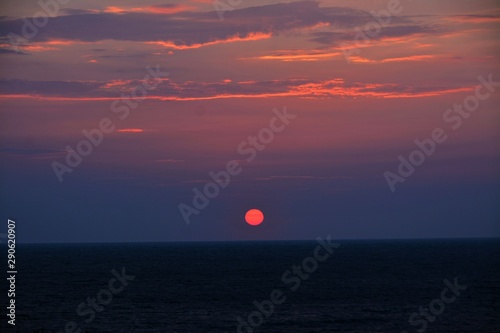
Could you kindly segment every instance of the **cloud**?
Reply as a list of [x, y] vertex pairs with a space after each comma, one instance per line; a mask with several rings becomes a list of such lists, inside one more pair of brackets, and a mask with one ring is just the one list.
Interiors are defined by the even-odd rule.
[[[267, 39], [277, 36], [302, 35], [307, 41], [320, 44], [318, 48], [310, 50], [289, 50], [277, 51], [251, 58], [259, 60], [271, 60], [288, 62], [297, 61], [305, 62], [326, 60], [339, 57], [338, 53], [352, 46], [358, 48], [382, 46], [412, 42], [420, 38], [436, 36], [444, 37], [452, 33], [457, 34], [461, 32], [447, 30], [443, 22], [450, 21], [475, 23], [498, 22], [500, 16], [497, 10], [471, 15], [455, 15], [431, 18], [432, 24], [422, 22], [429, 22], [429, 16], [424, 20], [409, 16], [396, 16], [392, 18], [390, 26], [382, 27], [376, 35], [370, 38], [370, 43], [356, 43], [356, 28], [363, 30], [366, 23], [373, 21], [374, 17], [366, 11], [349, 8], [320, 6], [318, 1], [306, 0], [288, 3], [282, 3], [236, 9], [225, 13], [225, 18], [222, 22], [214, 11], [203, 12], [191, 11], [197, 7], [171, 4], [136, 7], [108, 7], [102, 10], [65, 9], [62, 16], [51, 18], [48, 25], [27, 44], [18, 46], [24, 54], [54, 50], [73, 43], [95, 43], [108, 40], [142, 43], [161, 46], [169, 50], [185, 50], [230, 43], [255, 41]], [[23, 20], [4, 17], [0, 21], [0, 54], [13, 54], [7, 35], [10, 31], [20, 35], [24, 24]], [[103, 55], [102, 58], [127, 57], [122, 55]], [[137, 54], [129, 57], [142, 58], [151, 54]]]
[[104, 12], [108, 13], [121, 14], [132, 13], [136, 12], [156, 14], [169, 15], [196, 9], [195, 7], [178, 5], [174, 4], [164, 4], [166, 5], [161, 5], [141, 7], [129, 7], [131, 8], [124, 7], [110, 6], [105, 8]]
[[13, 148], [0, 148], [0, 153], [4, 153], [5, 154], [22, 156], [31, 157], [37, 157], [46, 158], [53, 157], [66, 154], [66, 151], [47, 149], [35, 149]]
[[475, 24], [492, 23], [496, 23], [500, 22], [500, 9], [495, 9], [497, 10], [492, 10], [474, 14], [464, 15], [452, 15], [444, 17], [447, 20], [458, 23], [468, 23]]
[[436, 26], [423, 26], [415, 24], [411, 25], [389, 26], [384, 28], [376, 35], [368, 41], [356, 39], [356, 31], [352, 29], [340, 31], [316, 31], [309, 34], [309, 41], [326, 45], [321, 47], [313, 49], [279, 50], [270, 52], [266, 54], [244, 59], [265, 60], [271, 60], [287, 62], [308, 61], [325, 61], [336, 58], [344, 58], [344, 52], [351, 48], [355, 49], [391, 45], [405, 43], [412, 43], [414, 48], [419, 48], [433, 46], [430, 44], [419, 43], [416, 41], [429, 36], [440, 36], [447, 33], [444, 29]]
[[123, 128], [125, 129], [120, 129], [115, 132], [122, 133], [141, 133], [145, 131], [143, 129], [135, 128]]
[[[255, 36], [263, 36], [276, 35], [321, 26], [336, 28], [350, 28], [367, 22], [372, 18], [369, 13], [354, 9], [334, 7], [320, 7], [317, 1], [298, 1], [298, 2], [275, 4], [238, 9], [225, 13], [225, 21], [220, 21], [215, 12], [199, 12], [185, 11], [186, 7], [181, 7], [169, 5], [140, 8], [122, 8], [114, 7], [106, 12], [76, 12], [66, 11], [67, 15], [51, 18], [49, 24], [30, 42], [45, 42], [56, 39], [84, 42], [96, 42], [106, 40], [161, 43], [165, 46], [178, 49], [210, 45], [226, 42], [235, 42], [243, 40], [255, 40]], [[0, 38], [5, 39], [10, 31], [19, 34], [24, 24], [22, 19], [0, 20]]]
[[9, 48], [0, 48], [0, 54], [15, 54], [26, 55], [29, 53], [23, 52], [21, 51], [17, 52], [13, 50], [9, 49], [11, 47], [9, 46], [8, 46]]
[[[375, 35], [370, 37], [370, 42], [398, 37], [421, 36], [438, 35], [444, 32], [443, 29], [436, 26], [426, 26], [416, 23], [411, 24], [401, 25], [393, 25], [381, 28], [381, 30]], [[311, 33], [311, 38], [308, 40], [315, 42], [332, 46], [338, 46], [346, 42], [354, 42], [358, 33], [355, 29], [351, 31], [338, 32], [332, 31], [323, 31]], [[360, 38], [359, 42], [363, 44], [364, 39]]]
[[331, 52], [320, 51], [300, 50], [279, 50], [281, 51], [276, 51], [271, 54], [249, 58], [246, 59], [269, 60], [277, 60], [286, 62], [301, 61], [310, 61], [327, 60], [338, 57], [343, 57], [343, 53], [337, 51]]
[[[151, 100], [170, 101], [188, 101], [236, 98], [298, 97], [319, 99], [344, 97], [397, 98], [409, 98], [428, 97], [471, 90], [473, 86], [459, 86], [455, 85], [445, 86], [438, 86], [430, 84], [414, 85], [407, 85], [395, 83], [382, 83], [360, 82], [347, 84], [341, 79], [318, 80], [304, 79], [293, 79], [258, 81], [232, 82], [195, 82], [191, 81], [177, 82], [166, 79], [159, 83], [157, 88], [144, 98]], [[114, 80], [106, 82], [90, 81], [39, 81], [17, 80], [0, 80], [0, 98], [28, 98], [44, 100], [72, 100], [76, 101], [95, 100], [118, 100], [122, 94], [129, 94], [142, 82], [138, 80]], [[398, 60], [403, 62], [403, 57]]]
[[99, 11], [97, 10], [84, 9], [66, 8], [61, 8], [58, 12], [64, 15], [77, 15], [90, 14], [99, 13]]
[[255, 180], [264, 181], [285, 180], [324, 180], [322, 181], [326, 180], [345, 179], [349, 177], [341, 176], [330, 177], [322, 176], [298, 175], [298, 176], [283, 175], [281, 176], [275, 176], [263, 177], [255, 178]]
[[13, 80], [0, 80], [0, 90], [3, 95], [23, 95], [44, 96], [48, 97], [53, 96], [66, 96], [70, 97], [87, 96], [103, 96], [106, 94], [101, 94], [99, 89], [104, 83], [93, 81], [42, 81], [20, 80]]
[[173, 42], [169, 41], [165, 42], [163, 41], [149, 42], [145, 43], [159, 45], [164, 47], [178, 50], [191, 49], [195, 49], [206, 46], [220, 44], [236, 42], [254, 41], [256, 40], [267, 39], [272, 37], [272, 35], [268, 33], [250, 33], [243, 37], [238, 35], [230, 36], [225, 39], [216, 40], [208, 42], [203, 43], [199, 43], [187, 45], [178, 45]]
[[379, 60], [376, 60], [365, 58], [358, 56], [351, 56], [348, 61], [355, 63], [378, 64], [382, 63], [403, 62], [412, 62], [416, 61], [418, 62], [430, 60], [440, 58], [439, 56], [435, 55], [414, 55], [410, 56], [390, 58], [387, 58]]
[[0, 42], [0, 53], [28, 54], [35, 52], [40, 52], [49, 51], [60, 50], [60, 47], [64, 46], [68, 46], [76, 44], [81, 44], [84, 42], [79, 42], [67, 40], [52, 40], [48, 41], [32, 43], [25, 43], [16, 45], [17, 49], [17, 53], [13, 48], [12, 44], [5, 42]]

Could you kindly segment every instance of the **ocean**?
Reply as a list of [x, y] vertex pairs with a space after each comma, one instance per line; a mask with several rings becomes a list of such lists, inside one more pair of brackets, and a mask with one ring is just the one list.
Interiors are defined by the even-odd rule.
[[[75, 244], [18, 244], [16, 256], [17, 273], [16, 286], [16, 327], [7, 324], [5, 313], [6, 297], [2, 296], [2, 332], [158, 332], [181, 333], [237, 332], [302, 333], [339, 332], [349, 333], [362, 332], [474, 332], [500, 332], [500, 239], [471, 239], [467, 240], [410, 240], [332, 241], [293, 241], [149, 243]], [[2, 283], [2, 295], [7, 295], [6, 284]]]

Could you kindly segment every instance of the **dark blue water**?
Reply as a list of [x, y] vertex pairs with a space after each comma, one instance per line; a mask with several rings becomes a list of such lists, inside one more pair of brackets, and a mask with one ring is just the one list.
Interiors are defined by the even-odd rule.
[[[337, 241], [341, 245], [313, 271], [314, 266], [307, 266], [311, 273], [301, 270], [301, 277], [290, 272], [287, 284], [281, 276], [294, 265], [301, 265], [304, 259], [313, 255], [318, 243], [314, 241], [288, 242], [258, 242], [137, 244], [18, 245], [17, 262], [16, 325], [15, 330], [6, 325], [5, 309], [2, 313], [1, 332], [32, 332], [42, 328], [49, 332], [66, 332], [65, 326], [69, 324], [69, 332], [121, 332], [175, 332], [179, 333], [238, 332], [238, 317], [254, 323], [246, 328], [240, 326], [240, 332], [403, 332], [475, 332], [500, 332], [500, 240], [421, 240], [417, 241]], [[270, 293], [276, 289], [281, 290], [280, 304], [273, 304], [272, 314], [268, 301], [265, 315], [257, 313], [254, 301], [261, 302], [270, 299]], [[445, 304], [441, 299], [445, 278], [452, 282], [457, 278], [458, 284], [468, 286], [457, 295], [448, 290], [444, 296], [454, 301]], [[124, 283], [114, 281], [115, 294], [111, 293], [109, 283], [114, 277], [112, 270], [122, 273], [123, 267], [126, 275], [135, 276]], [[88, 298], [95, 298], [99, 295], [105, 304], [98, 305], [99, 311], [86, 304]], [[434, 299], [435, 313], [429, 312], [429, 319], [418, 313], [420, 307], [427, 308]], [[6, 307], [5, 284], [2, 284], [2, 310]], [[86, 315], [77, 315], [77, 308], [82, 303], [82, 311], [88, 310]], [[409, 324], [409, 318], [415, 311], [417, 323]], [[325, 256], [327, 252], [322, 249], [318, 254]], [[314, 265], [314, 259], [305, 264]]]

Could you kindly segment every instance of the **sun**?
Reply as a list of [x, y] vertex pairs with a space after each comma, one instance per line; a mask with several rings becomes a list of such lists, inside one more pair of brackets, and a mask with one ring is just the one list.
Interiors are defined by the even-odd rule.
[[263, 221], [264, 220], [264, 216], [262, 212], [260, 210], [256, 209], [250, 209], [245, 215], [245, 219], [248, 224], [254, 226], [260, 225]]

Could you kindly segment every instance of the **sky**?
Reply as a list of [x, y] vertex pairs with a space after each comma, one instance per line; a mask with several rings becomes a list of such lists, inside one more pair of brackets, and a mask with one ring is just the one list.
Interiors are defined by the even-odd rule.
[[[412, 1], [408, 0], [252, 1], [244, 0], [128, 1], [67, 0], [27, 1], [4, 0], [0, 6], [0, 204], [1, 232], [5, 232], [8, 218], [16, 221], [18, 242], [114, 242], [275, 240], [313, 239], [330, 234], [337, 239], [500, 237], [500, 119], [498, 111], [500, 84], [498, 30], [500, 26], [500, 7], [498, 1]], [[245, 213], [254, 207], [264, 212], [264, 222], [256, 227], [245, 224]], [[219, 174], [219, 184], [214, 183], [211, 174]]]

